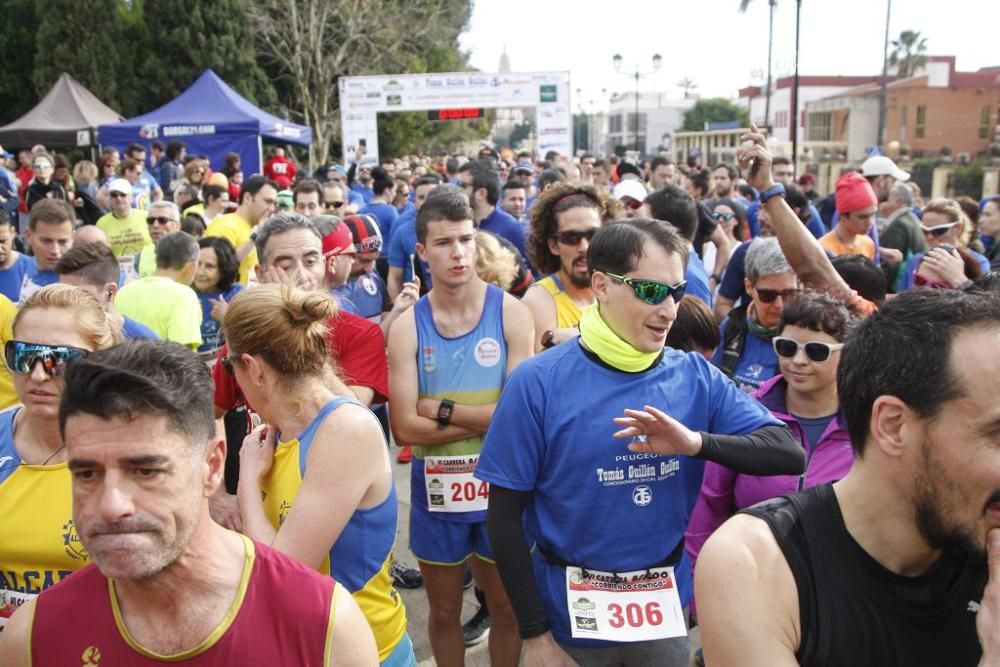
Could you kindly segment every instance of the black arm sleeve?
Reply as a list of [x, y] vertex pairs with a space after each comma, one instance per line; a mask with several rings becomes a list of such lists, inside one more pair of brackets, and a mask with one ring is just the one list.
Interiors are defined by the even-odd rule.
[[744, 435], [720, 435], [701, 432], [703, 442], [701, 450], [695, 458], [711, 461], [725, 466], [737, 472], [752, 475], [766, 476], [800, 474], [805, 471], [806, 461], [805, 452], [786, 426], [766, 426]]
[[531, 497], [531, 492], [524, 492], [491, 485], [487, 516], [487, 528], [499, 572], [519, 625], [521, 639], [529, 639], [543, 634], [551, 628], [537, 586], [529, 546], [523, 529], [522, 514]]
[[357, 162], [352, 162], [348, 168], [346, 176], [348, 186], [353, 185], [355, 181], [356, 172], [357, 166]]

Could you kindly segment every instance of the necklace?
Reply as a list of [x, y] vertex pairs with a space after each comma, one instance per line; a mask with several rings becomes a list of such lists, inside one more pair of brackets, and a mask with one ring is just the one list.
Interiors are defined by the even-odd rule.
[[56, 450], [40, 465], [43, 466], [47, 465], [55, 456], [65, 448], [65, 443]]

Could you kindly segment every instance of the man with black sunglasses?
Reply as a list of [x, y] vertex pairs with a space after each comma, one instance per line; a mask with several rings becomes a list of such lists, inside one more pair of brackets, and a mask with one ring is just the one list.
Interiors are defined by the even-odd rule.
[[587, 266], [587, 254], [590, 242], [597, 231], [611, 215], [612, 201], [606, 192], [593, 186], [561, 183], [552, 186], [539, 197], [531, 211], [531, 250], [535, 266], [546, 275], [526, 292], [522, 302], [531, 310], [535, 326], [535, 351], [539, 352], [576, 337], [579, 333], [577, 326], [584, 309], [594, 303]]
[[[701, 356], [665, 348], [666, 338], [685, 290], [684, 271], [689, 245], [673, 230], [657, 220], [629, 220], [602, 227], [594, 236], [587, 258], [594, 304], [585, 310], [580, 322], [580, 338], [527, 360], [508, 379], [490, 425], [475, 477], [491, 483], [488, 526], [498, 565], [524, 640], [524, 665], [689, 665], [684, 607], [691, 595], [691, 567], [682, 557], [684, 532], [700, 486], [704, 459], [744, 470], [760, 467], [768, 474], [802, 471], [803, 450], [761, 404], [741, 392]], [[619, 438], [634, 438], [627, 448]]]
[[152, 275], [156, 270], [156, 243], [167, 234], [172, 232], [181, 231], [180, 211], [176, 204], [170, 201], [159, 201], [151, 203], [146, 219], [148, 232], [152, 242], [138, 251], [133, 259], [134, 271], [138, 277], [142, 278]]

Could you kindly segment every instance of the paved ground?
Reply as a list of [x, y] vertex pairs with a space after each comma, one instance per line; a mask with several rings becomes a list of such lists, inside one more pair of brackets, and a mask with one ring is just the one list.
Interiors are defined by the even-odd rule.
[[[417, 659], [422, 667], [429, 667], [435, 665], [432, 655], [427, 630], [428, 605], [424, 588], [401, 592], [409, 619], [409, 634], [413, 642]], [[416, 567], [416, 561], [409, 549], [410, 477], [410, 464], [402, 464], [394, 463], [394, 474], [399, 504], [399, 516], [396, 547], [396, 557], [412, 567]], [[486, 667], [490, 664], [487, 645], [485, 642], [477, 646], [467, 649], [465, 664], [469, 667]], [[472, 617], [479, 608], [471, 589], [465, 593], [462, 618], [463, 622]], [[691, 633], [692, 644], [697, 645], [698, 632], [696, 628]], [[393, 456], [399, 450], [393, 449]]]

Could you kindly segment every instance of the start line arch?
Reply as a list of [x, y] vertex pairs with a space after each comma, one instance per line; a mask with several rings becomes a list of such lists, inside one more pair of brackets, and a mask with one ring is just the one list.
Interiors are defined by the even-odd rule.
[[433, 119], [446, 120], [478, 117], [478, 110], [489, 108], [534, 108], [538, 152], [543, 154], [552, 149], [565, 156], [572, 156], [572, 123], [569, 72], [526, 72], [489, 73], [473, 72], [413, 74], [340, 77], [339, 82], [339, 97], [341, 110], [343, 157], [345, 165], [353, 162], [358, 144], [365, 145], [367, 158], [378, 160], [379, 156], [377, 125], [377, 114], [410, 111], [428, 111]]

